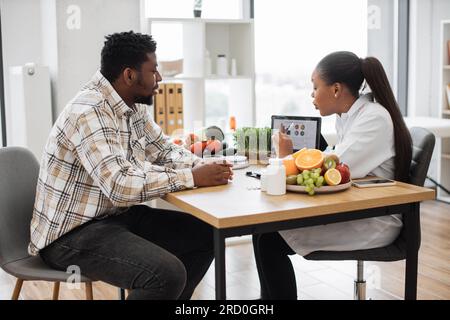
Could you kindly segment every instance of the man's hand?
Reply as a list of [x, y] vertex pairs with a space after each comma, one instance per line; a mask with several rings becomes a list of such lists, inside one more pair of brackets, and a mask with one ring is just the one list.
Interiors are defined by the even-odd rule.
[[283, 158], [293, 153], [293, 143], [291, 138], [286, 134], [285, 133], [285, 129], [283, 125], [281, 125], [280, 132], [276, 133], [272, 136], [272, 143], [274, 144], [277, 157], [279, 158]]
[[198, 187], [211, 186], [222, 185], [227, 184], [229, 179], [231, 180], [233, 176], [232, 168], [232, 164], [225, 162], [220, 164], [214, 163], [200, 163], [195, 166], [192, 170], [194, 181], [194, 185]]

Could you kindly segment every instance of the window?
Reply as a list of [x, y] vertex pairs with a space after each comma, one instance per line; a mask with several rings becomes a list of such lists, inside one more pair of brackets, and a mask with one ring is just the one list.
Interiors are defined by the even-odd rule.
[[275, 2], [263, 1], [255, 1], [255, 55], [256, 67], [256, 126], [270, 126], [270, 119], [272, 114], [291, 115], [319, 115], [312, 104], [311, 93], [312, 89], [311, 80], [311, 73], [320, 59], [330, 52], [341, 50], [351, 51], [360, 56], [367, 56], [367, 1], [361, 0], [317, 0], [311, 1], [279, 0]]

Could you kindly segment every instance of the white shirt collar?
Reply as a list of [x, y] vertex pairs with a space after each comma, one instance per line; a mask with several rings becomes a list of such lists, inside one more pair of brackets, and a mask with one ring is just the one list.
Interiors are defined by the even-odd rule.
[[363, 94], [365, 95], [361, 95], [353, 104], [350, 108], [347, 113], [343, 113], [339, 116], [337, 113], [337, 118], [342, 118], [340, 119], [345, 120], [351, 117], [356, 114], [358, 110], [362, 108], [367, 102], [372, 101], [372, 99], [371, 94]]

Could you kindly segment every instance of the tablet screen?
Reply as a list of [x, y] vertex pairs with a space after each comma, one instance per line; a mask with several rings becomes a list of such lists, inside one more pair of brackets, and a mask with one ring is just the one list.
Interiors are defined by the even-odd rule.
[[282, 124], [284, 126], [286, 134], [289, 135], [293, 142], [293, 146], [294, 152], [303, 148], [319, 148], [320, 138], [321, 117], [307, 117], [285, 116], [277, 116], [273, 115], [272, 118], [272, 129], [280, 129]]

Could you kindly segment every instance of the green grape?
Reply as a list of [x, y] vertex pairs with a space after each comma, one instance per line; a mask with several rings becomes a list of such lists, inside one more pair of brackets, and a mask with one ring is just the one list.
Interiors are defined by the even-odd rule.
[[323, 176], [319, 176], [316, 181], [315, 183], [316, 187], [320, 187], [322, 186], [324, 182], [324, 178]]
[[310, 175], [310, 171], [308, 170], [304, 170], [302, 173], [302, 174], [304, 178], [304, 179], [308, 179]]
[[310, 178], [306, 180], [306, 184], [310, 185], [314, 185], [314, 180], [311, 178]]
[[307, 193], [311, 196], [313, 196], [315, 194], [315, 190], [313, 189]]
[[305, 191], [309, 193], [312, 191], [310, 190], [314, 190], [310, 188], [312, 187], [309, 185], [308, 184], [305, 188]]
[[316, 170], [311, 176], [313, 179], [317, 179], [320, 175]]
[[302, 174], [298, 174], [297, 177], [297, 185], [302, 185], [304, 181], [303, 176]]

